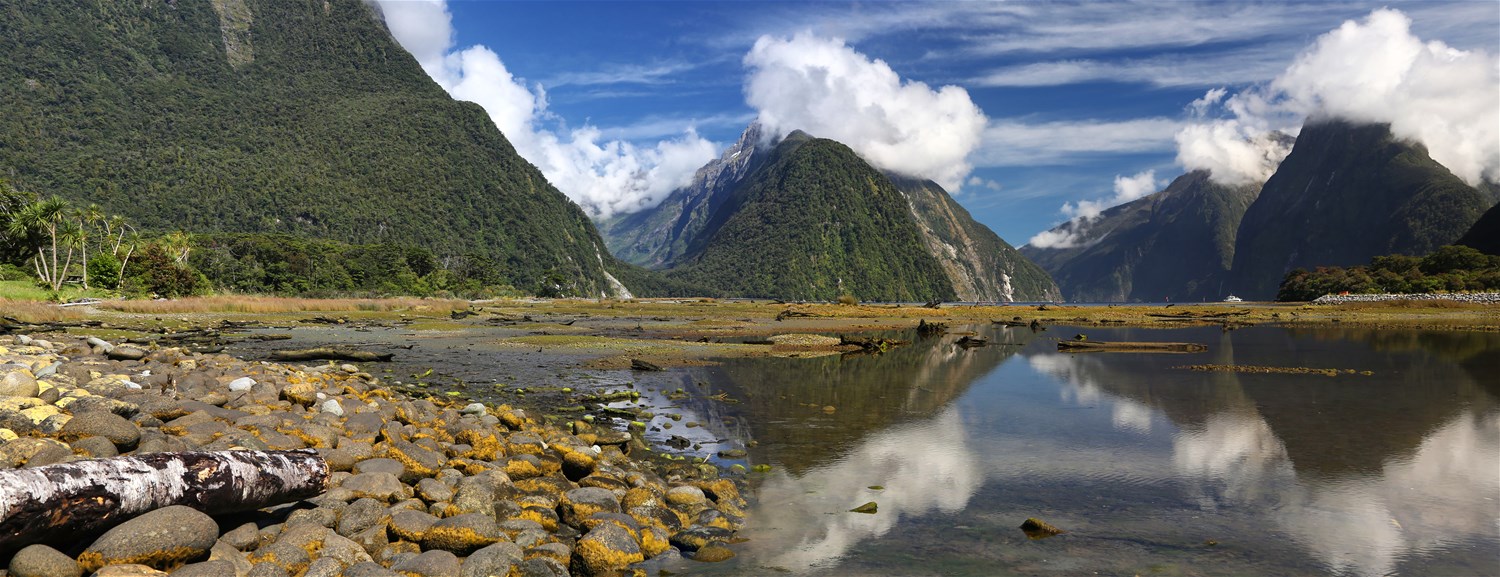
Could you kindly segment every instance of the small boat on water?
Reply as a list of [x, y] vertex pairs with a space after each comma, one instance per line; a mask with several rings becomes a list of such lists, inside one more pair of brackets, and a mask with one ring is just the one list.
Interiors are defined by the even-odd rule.
[[1233, 295], [1229, 295], [1222, 301], [1228, 303], [1235, 303], [1242, 302], [1242, 299], [1238, 297]]

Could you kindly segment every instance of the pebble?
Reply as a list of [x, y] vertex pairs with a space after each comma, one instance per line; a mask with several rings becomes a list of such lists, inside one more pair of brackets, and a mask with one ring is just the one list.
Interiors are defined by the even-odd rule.
[[29, 371], [25, 369], [8, 371], [0, 380], [0, 397], [36, 397], [40, 392], [37, 381]]

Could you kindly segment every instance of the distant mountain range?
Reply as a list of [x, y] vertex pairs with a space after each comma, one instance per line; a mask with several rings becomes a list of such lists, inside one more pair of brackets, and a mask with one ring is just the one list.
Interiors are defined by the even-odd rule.
[[391, 37], [372, 7], [361, 0], [302, 1], [240, 0], [88, 3], [18, 0], [0, 3], [0, 172], [19, 188], [100, 206], [152, 230], [288, 233], [362, 243], [381, 242], [422, 246], [440, 255], [478, 253], [503, 264], [509, 283], [528, 292], [553, 284], [567, 294], [597, 296], [615, 292], [605, 268], [618, 267], [587, 216], [519, 155], [478, 105], [452, 100]]
[[1206, 171], [1196, 171], [1177, 177], [1165, 190], [1104, 211], [1097, 219], [1067, 222], [1053, 231], [1076, 236], [1073, 246], [1055, 248], [1021, 247], [1021, 252], [1050, 272], [1061, 287], [1066, 299], [1077, 302], [1187, 301], [1220, 300], [1227, 295], [1225, 284], [1235, 253], [1235, 236], [1242, 216], [1261, 191], [1258, 185], [1230, 187], [1213, 182]]
[[1288, 155], [1264, 186], [1223, 187], [1202, 171], [1180, 176], [1166, 190], [1105, 211], [1098, 219], [1085, 223], [1069, 222], [1053, 230], [1059, 233], [1082, 233], [1082, 242], [1067, 248], [1022, 247], [1022, 252], [1053, 274], [1069, 300], [1131, 301], [1218, 300], [1230, 294], [1257, 300], [1273, 300], [1284, 275], [1292, 269], [1360, 264], [1385, 254], [1425, 255], [1441, 245], [1455, 243], [1497, 199], [1494, 186], [1470, 187], [1430, 157], [1424, 147], [1394, 138], [1387, 126], [1328, 120], [1308, 122]]
[[1478, 221], [1456, 243], [1472, 247], [1485, 253], [1495, 255], [1500, 255], [1500, 203], [1484, 213]]
[[1058, 299], [1059, 293], [1047, 274], [974, 219], [936, 183], [881, 173], [842, 144], [796, 131], [776, 143], [768, 142], [759, 125], [752, 125], [732, 148], [698, 171], [692, 184], [674, 192], [655, 209], [612, 219], [600, 227], [612, 251], [629, 262], [666, 271], [667, 276], [700, 286], [717, 287], [727, 295], [830, 300], [842, 294], [880, 301], [970, 300], [1001, 301]]

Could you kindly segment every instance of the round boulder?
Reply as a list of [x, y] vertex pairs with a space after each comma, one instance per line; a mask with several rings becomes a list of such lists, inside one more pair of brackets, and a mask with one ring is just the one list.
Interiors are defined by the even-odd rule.
[[9, 574], [14, 577], [81, 577], [83, 570], [71, 557], [49, 546], [37, 544], [25, 547], [15, 554], [8, 567]]
[[573, 563], [575, 567], [582, 568], [588, 575], [599, 575], [622, 571], [630, 565], [644, 560], [644, 555], [635, 538], [624, 528], [611, 522], [599, 525], [578, 541], [573, 551]]
[[60, 435], [66, 442], [85, 437], [95, 436], [107, 438], [119, 449], [128, 451], [135, 448], [140, 439], [140, 429], [134, 424], [122, 417], [110, 412], [96, 410], [76, 414], [61, 428]]
[[173, 569], [187, 562], [205, 557], [217, 538], [219, 531], [217, 523], [208, 515], [186, 506], [174, 505], [143, 514], [110, 530], [93, 542], [77, 559], [86, 571], [95, 571], [107, 565], [126, 564], [140, 564], [163, 570]]
[[0, 397], [36, 397], [40, 393], [38, 382], [27, 369], [8, 371], [0, 380]]

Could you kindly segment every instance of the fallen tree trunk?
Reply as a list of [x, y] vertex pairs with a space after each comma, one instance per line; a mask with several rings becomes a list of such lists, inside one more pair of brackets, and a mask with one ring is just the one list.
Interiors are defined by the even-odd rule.
[[248, 511], [315, 496], [325, 491], [329, 473], [327, 463], [313, 450], [294, 451], [240, 451], [157, 453], [140, 456], [89, 460], [31, 468], [0, 471], [0, 549], [12, 550], [30, 543], [55, 542], [85, 532], [105, 528], [149, 511], [172, 505], [185, 505], [212, 514]]
[[329, 347], [317, 347], [309, 349], [289, 350], [281, 350], [273, 351], [270, 356], [271, 360], [284, 362], [316, 360], [336, 360], [362, 362], [387, 362], [393, 359], [393, 353], [380, 353], [365, 351], [336, 349]]
[[1178, 353], [1207, 351], [1208, 347], [1204, 345], [1195, 343], [1153, 342], [1119, 342], [1075, 341], [1058, 341], [1057, 346], [1058, 351], [1075, 352], [1170, 352]]

